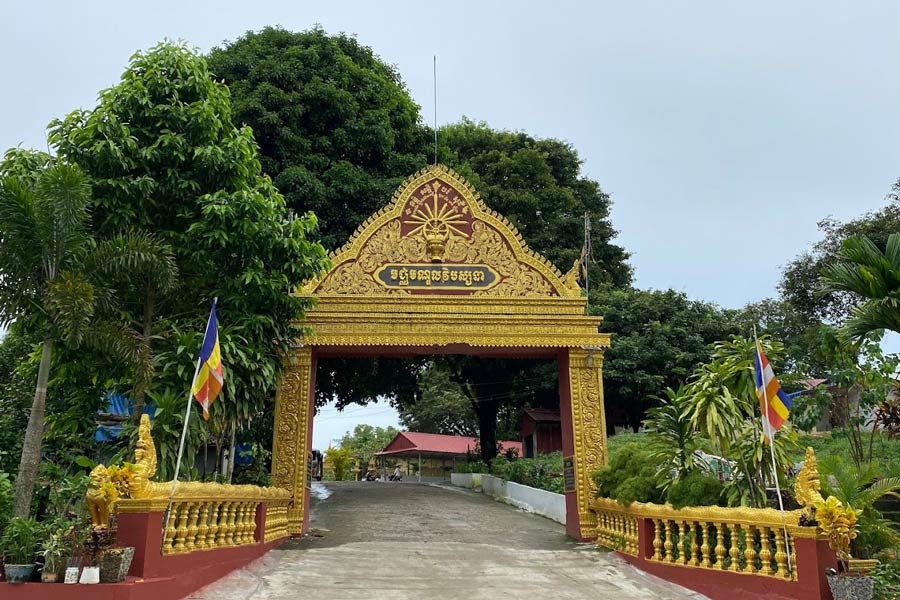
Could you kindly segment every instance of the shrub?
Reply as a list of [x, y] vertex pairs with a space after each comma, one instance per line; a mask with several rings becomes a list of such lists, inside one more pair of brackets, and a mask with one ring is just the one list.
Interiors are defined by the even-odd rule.
[[723, 484], [716, 478], [698, 471], [693, 471], [674, 483], [669, 487], [666, 499], [673, 507], [677, 509], [689, 506], [710, 506], [723, 505], [722, 499], [724, 488]]
[[453, 470], [457, 473], [488, 473], [491, 471], [482, 460], [478, 460], [457, 464]]
[[637, 442], [632, 442], [621, 447], [611, 459], [609, 464], [597, 470], [593, 475], [598, 490], [597, 495], [614, 499], [626, 505], [634, 501], [647, 502], [662, 502], [663, 495], [656, 478], [657, 463], [646, 446]]
[[7, 473], [0, 472], [0, 536], [2, 536], [6, 526], [12, 517], [13, 513], [14, 499], [14, 490], [12, 482]]
[[0, 545], [7, 564], [32, 564], [42, 537], [43, 527], [33, 519], [28, 519], [20, 517], [13, 517], [8, 524], [0, 541]]
[[510, 462], [505, 456], [496, 456], [491, 464], [490, 474], [503, 479], [509, 479]]

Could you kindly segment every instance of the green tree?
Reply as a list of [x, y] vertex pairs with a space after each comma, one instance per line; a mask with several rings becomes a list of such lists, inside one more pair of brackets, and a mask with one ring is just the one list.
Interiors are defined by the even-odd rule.
[[736, 332], [737, 327], [730, 312], [708, 303], [691, 300], [684, 294], [673, 290], [618, 290], [604, 289], [592, 294], [590, 313], [603, 316], [602, 330], [612, 334], [613, 342], [604, 359], [604, 377], [608, 427], [627, 425], [637, 431], [647, 411], [654, 403], [653, 397], [662, 396], [667, 388], [677, 388], [699, 364], [710, 358], [709, 345]]
[[181, 395], [189, 385], [211, 298], [219, 298], [220, 339], [226, 371], [225, 401], [212, 405], [215, 411], [224, 411], [233, 427], [262, 412], [267, 400], [272, 399], [282, 354], [301, 331], [296, 322], [307, 302], [290, 293], [304, 281], [320, 272], [327, 263], [323, 247], [312, 239], [317, 224], [314, 215], [291, 212], [262, 169], [250, 127], [235, 127], [228, 87], [213, 78], [203, 57], [181, 44], [163, 43], [133, 56], [119, 84], [101, 92], [98, 106], [89, 111], [77, 111], [51, 125], [51, 140], [65, 157], [79, 163], [91, 178], [96, 192], [93, 207], [95, 234], [102, 240], [133, 229], [146, 230], [174, 249], [179, 278], [167, 293], [145, 273], [140, 283], [123, 295], [123, 309], [134, 329], [147, 339], [154, 339], [156, 372], [147, 392]]
[[872, 332], [886, 329], [900, 333], [900, 233], [892, 233], [888, 238], [883, 252], [873, 241], [866, 237], [852, 237], [844, 241], [833, 262], [823, 267], [820, 288], [824, 293], [847, 292], [862, 301], [851, 308], [850, 315], [843, 325], [842, 332], [852, 340], [860, 340]]
[[91, 191], [87, 178], [78, 167], [38, 152], [10, 150], [0, 165], [0, 324], [20, 320], [39, 335], [41, 347], [36, 385], [24, 437], [16, 484], [15, 515], [28, 516], [40, 461], [48, 386], [54, 346], [58, 342], [74, 347], [83, 344], [123, 358], [136, 367], [133, 373], [136, 379], [145, 378], [150, 365], [144, 347], [113, 322], [97, 320], [97, 313], [108, 309], [112, 299], [95, 278], [116, 267], [103, 261], [111, 255], [117, 255], [117, 265], [142, 265], [148, 249], [140, 246], [139, 241], [128, 235], [117, 236], [100, 245], [93, 243], [88, 232]]
[[410, 431], [448, 435], [478, 436], [478, 420], [470, 401], [457, 383], [452, 381], [448, 372], [431, 361], [426, 367], [419, 378], [421, 394], [417, 401], [402, 404], [400, 408], [400, 423]]
[[349, 448], [335, 447], [329, 447], [325, 453], [326, 460], [330, 462], [333, 470], [334, 481], [340, 481], [344, 480], [348, 477], [351, 461], [351, 452]]
[[338, 444], [342, 450], [347, 450], [351, 456], [356, 458], [358, 466], [364, 470], [376, 453], [381, 451], [397, 436], [398, 430], [390, 426], [385, 428], [362, 424], [357, 424], [352, 433], [347, 431]]
[[419, 107], [414, 103], [395, 68], [378, 58], [371, 49], [347, 34], [327, 35], [320, 27], [299, 33], [268, 27], [258, 32], [251, 32], [210, 52], [210, 70], [232, 90], [235, 122], [251, 126], [260, 148], [262, 166], [286, 199], [287, 206], [299, 213], [313, 210], [319, 218], [323, 245], [332, 251], [347, 240], [358, 225], [388, 201], [397, 185], [427, 162], [426, 154], [428, 133], [420, 124]]
[[530, 248], [540, 253], [563, 272], [567, 272], [581, 255], [584, 239], [584, 216], [590, 218], [590, 286], [599, 286], [605, 284], [620, 288], [631, 283], [632, 275], [627, 252], [613, 242], [616, 234], [610, 220], [611, 199], [600, 187], [599, 183], [584, 176], [581, 172], [582, 161], [573, 147], [556, 139], [539, 139], [522, 132], [492, 130], [487, 124], [464, 120], [459, 123], [441, 128], [439, 132], [439, 159], [466, 177], [489, 207], [506, 217], [519, 231]]
[[841, 290], [830, 290], [822, 294], [818, 285], [823, 268], [835, 261], [844, 241], [852, 237], [867, 237], [881, 250], [885, 250], [889, 235], [900, 230], [900, 179], [894, 185], [886, 206], [844, 223], [831, 219], [825, 219], [818, 224], [825, 237], [813, 246], [811, 250], [799, 256], [786, 267], [779, 287], [783, 299], [791, 303], [794, 308], [813, 322], [841, 323], [849, 317], [852, 308], [859, 300], [851, 293]]
[[[754, 371], [755, 367], [756, 345], [752, 338], [733, 336], [730, 340], [715, 343], [711, 361], [696, 368], [687, 385], [684, 412], [695, 432], [710, 441], [712, 449], [738, 465], [735, 476], [725, 488], [731, 504], [751, 505], [762, 507], [767, 505], [765, 491], [768, 484], [777, 478], [786, 482], [787, 469], [791, 464], [791, 453], [797, 449], [797, 436], [788, 423], [774, 436], [775, 464], [774, 471], [769, 448], [762, 431], [760, 410], [756, 392]], [[776, 366], [783, 351], [781, 344], [762, 336], [760, 341], [767, 356]]]

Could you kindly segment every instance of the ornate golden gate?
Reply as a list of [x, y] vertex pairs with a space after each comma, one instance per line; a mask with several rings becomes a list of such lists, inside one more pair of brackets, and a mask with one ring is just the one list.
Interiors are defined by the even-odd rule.
[[470, 184], [449, 168], [439, 165], [421, 170], [401, 184], [390, 203], [360, 226], [347, 243], [332, 255], [332, 268], [322, 277], [305, 285], [301, 293], [315, 299], [315, 306], [306, 313], [305, 325], [314, 332], [298, 341], [287, 361], [277, 394], [272, 482], [291, 491], [294, 499], [289, 514], [291, 531], [298, 534], [308, 528], [309, 472], [314, 404], [316, 361], [319, 356], [367, 356], [451, 353], [491, 356], [556, 358], [558, 366], [564, 454], [567, 458], [567, 534], [580, 539], [595, 538], [596, 518], [589, 507], [595, 493], [590, 473], [607, 460], [602, 378], [603, 351], [609, 346], [609, 336], [598, 332], [601, 318], [584, 316], [585, 299], [580, 292], [575, 268], [564, 276], [540, 255], [527, 248], [520, 234], [506, 219], [486, 207]]

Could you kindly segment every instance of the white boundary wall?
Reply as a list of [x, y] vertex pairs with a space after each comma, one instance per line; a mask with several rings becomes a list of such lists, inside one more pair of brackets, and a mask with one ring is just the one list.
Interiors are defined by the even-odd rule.
[[451, 473], [451, 485], [477, 490], [479, 487], [481, 492], [498, 500], [526, 511], [541, 515], [559, 523], [565, 524], [566, 518], [565, 496], [563, 495], [507, 481], [503, 479], [485, 474], [459, 473]]

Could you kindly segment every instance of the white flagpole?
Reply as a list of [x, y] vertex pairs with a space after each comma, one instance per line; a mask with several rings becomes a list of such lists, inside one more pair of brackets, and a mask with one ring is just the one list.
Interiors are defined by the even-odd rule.
[[769, 403], [767, 393], [767, 383], [765, 380], [765, 373], [760, 352], [760, 345], [757, 336], [756, 328], [754, 324], [753, 328], [755, 348], [760, 375], [760, 382], [763, 393], [765, 408], [765, 414], [762, 419], [764, 434], [769, 440], [773, 473], [778, 501], [783, 527], [788, 569], [792, 571], [790, 542], [786, 525], [786, 521], [777, 469], [774, 447], [774, 441], [775, 431], [768, 419], [769, 409]]
[[[202, 355], [198, 355], [197, 365], [187, 395], [187, 404], [183, 427], [178, 450], [174, 475], [166, 510], [164, 514], [163, 525], [163, 546], [165, 546], [169, 520], [173, 501], [177, 486], [189, 422], [193, 398], [193, 394], [192, 389], [200, 370], [201, 366]], [[212, 315], [212, 309], [204, 333], [204, 340]], [[214, 297], [213, 306], [214, 310], [218, 299]]]

